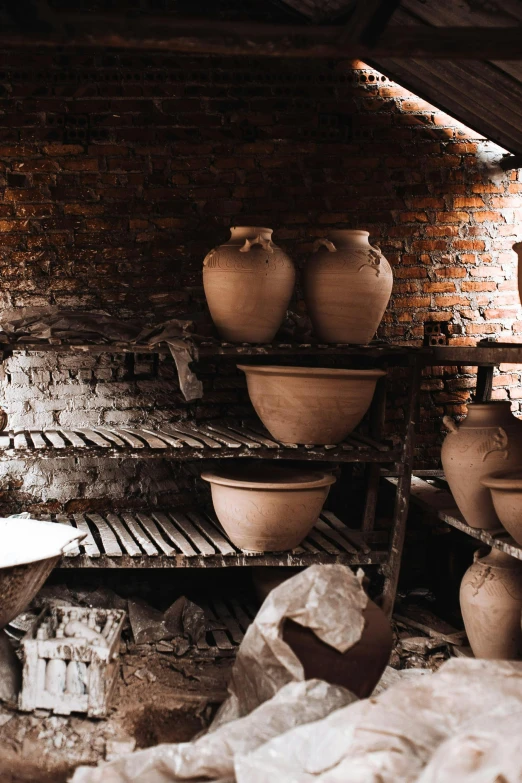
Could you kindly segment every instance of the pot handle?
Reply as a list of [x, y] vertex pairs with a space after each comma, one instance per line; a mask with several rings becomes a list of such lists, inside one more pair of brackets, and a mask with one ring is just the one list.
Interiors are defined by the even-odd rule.
[[508, 436], [506, 432], [502, 427], [498, 427], [496, 434], [493, 435], [490, 441], [485, 444], [486, 446], [491, 444], [491, 448], [485, 450], [482, 459], [483, 463], [489, 454], [496, 452], [500, 452], [504, 460], [508, 458], [509, 454], [508, 447]]
[[318, 249], [322, 246], [326, 247], [328, 251], [332, 253], [337, 251], [337, 249], [332, 241], [325, 238], [318, 238], [314, 243], [312, 249], [314, 253], [318, 251]]
[[449, 430], [449, 434], [458, 432], [459, 428], [457, 423], [455, 422], [453, 418], [446, 414], [443, 418], [443, 423], [445, 427]]
[[374, 269], [375, 269], [377, 278], [380, 274], [380, 262], [383, 257], [382, 253], [378, 244], [374, 246], [370, 245], [368, 253], [368, 260], [364, 263], [360, 265], [358, 271], [367, 266], [369, 266]]
[[249, 252], [252, 246], [257, 244], [261, 245], [262, 248], [270, 253], [274, 253], [274, 247], [272, 243], [271, 239], [267, 239], [260, 235], [251, 240], [246, 237], [243, 247], [240, 248], [240, 252], [244, 253]]

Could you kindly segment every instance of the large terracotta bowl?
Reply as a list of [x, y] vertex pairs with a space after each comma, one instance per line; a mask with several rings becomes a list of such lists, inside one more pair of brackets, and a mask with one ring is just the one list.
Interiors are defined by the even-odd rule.
[[318, 471], [285, 468], [280, 465], [254, 465], [203, 473], [202, 478], [210, 483], [214, 508], [219, 521], [232, 542], [242, 550], [256, 552], [291, 550], [298, 546], [314, 525], [321, 511], [328, 494], [330, 485], [336, 481], [331, 474]]
[[370, 406], [377, 380], [386, 375], [382, 370], [358, 370], [272, 366], [252, 366], [238, 365], [239, 369], [245, 372], [250, 399], [260, 419], [274, 438], [284, 443], [327, 445], [340, 443], [357, 426]]
[[489, 488], [495, 511], [503, 526], [516, 542], [522, 546], [522, 469], [504, 472], [495, 472], [481, 480], [482, 485]]
[[369, 598], [367, 606], [363, 611], [365, 623], [361, 639], [353, 647], [342, 653], [324, 642], [315, 635], [313, 631], [298, 624], [289, 619], [285, 620], [283, 631], [283, 639], [292, 649], [303, 665], [306, 679], [321, 679], [333, 684], [345, 687], [360, 698], [369, 697], [380, 679], [389, 660], [393, 644], [393, 637], [390, 624], [384, 612]]

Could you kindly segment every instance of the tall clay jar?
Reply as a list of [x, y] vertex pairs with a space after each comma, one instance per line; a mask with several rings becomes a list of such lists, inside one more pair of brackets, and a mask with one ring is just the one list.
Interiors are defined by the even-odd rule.
[[203, 279], [204, 289], [211, 316], [220, 335], [224, 340], [232, 342], [266, 343], [272, 341], [282, 322], [293, 291], [295, 280], [295, 269], [291, 260], [272, 240], [272, 229], [253, 227], [232, 227], [229, 241], [209, 252], [203, 263]]
[[518, 242], [513, 246], [513, 250], [517, 253], [518, 257], [518, 285], [519, 297], [522, 304], [522, 242]]
[[473, 652], [476, 658], [507, 660], [519, 659], [522, 655], [522, 635], [521, 624], [522, 602], [522, 562], [493, 547], [487, 555], [484, 550], [475, 551], [475, 559], [462, 580], [460, 592], [460, 603], [466, 631]]
[[448, 483], [456, 503], [468, 524], [472, 527], [483, 529], [493, 529], [502, 527], [494, 508], [489, 489], [481, 485], [481, 479], [497, 471], [509, 471], [516, 467], [522, 466], [522, 422], [512, 415], [509, 402], [497, 401], [485, 403], [474, 403], [468, 406], [468, 415], [459, 427], [449, 416], [444, 416], [444, 423], [449, 432], [444, 441], [441, 454], [442, 463]]
[[306, 262], [304, 274], [304, 296], [308, 312], [316, 335], [321, 342], [331, 343], [366, 344], [372, 339], [382, 319], [392, 291], [393, 277], [390, 265], [378, 248], [369, 245], [369, 232], [357, 230], [336, 230], [330, 232], [328, 239], [320, 239], [315, 242], [313, 256]]

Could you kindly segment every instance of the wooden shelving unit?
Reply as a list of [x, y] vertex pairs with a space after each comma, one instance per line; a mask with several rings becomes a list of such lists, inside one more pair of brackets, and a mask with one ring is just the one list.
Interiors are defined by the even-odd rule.
[[[431, 355], [429, 350], [376, 343], [368, 346], [322, 345], [303, 343], [276, 343], [272, 345], [236, 345], [201, 340], [197, 348], [201, 361], [223, 357], [281, 357], [291, 361], [308, 357], [317, 362], [335, 359], [335, 366], [353, 366], [354, 361], [370, 360], [373, 366], [401, 365], [409, 369], [407, 408], [403, 432], [399, 442], [394, 445], [382, 439], [387, 394], [385, 381], [379, 381], [367, 422], [341, 444], [328, 446], [285, 444], [275, 441], [257, 420], [177, 421], [161, 427], [106, 427], [34, 430], [21, 429], [0, 433], [0, 460], [23, 458], [31, 461], [96, 455], [105, 458], [196, 460], [241, 458], [313, 461], [333, 464], [361, 463], [366, 465], [366, 501], [362, 520], [350, 520], [350, 525], [360, 523], [358, 530], [347, 525], [330, 512], [324, 511], [313, 530], [298, 549], [291, 552], [252, 554], [240, 551], [230, 542], [212, 514], [203, 509], [152, 509], [145, 512], [115, 510], [111, 512], [52, 516], [46, 518], [80, 527], [89, 535], [75, 553], [61, 559], [63, 568], [216, 567], [253, 565], [306, 566], [315, 563], [344, 563], [350, 565], [377, 565], [384, 576], [383, 607], [390, 614], [394, 602], [404, 541], [409, 499], [415, 423], [421, 363]], [[124, 343], [99, 344], [21, 341], [16, 343], [0, 345], [0, 355], [5, 359], [16, 351], [43, 351], [92, 353], [168, 353], [167, 345], [146, 346]], [[397, 477], [392, 529], [389, 534], [373, 530], [382, 475]]]

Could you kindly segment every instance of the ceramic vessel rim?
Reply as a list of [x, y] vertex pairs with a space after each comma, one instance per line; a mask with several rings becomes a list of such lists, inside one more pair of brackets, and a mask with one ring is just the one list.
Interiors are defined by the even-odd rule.
[[268, 233], [272, 234], [273, 230], [272, 228], [247, 225], [237, 225], [235, 226], [231, 226], [230, 229], [231, 235], [234, 230], [241, 229], [247, 229], [251, 230], [255, 234], [264, 233]]
[[333, 229], [329, 232], [328, 236], [339, 235], [352, 235], [369, 236], [370, 232], [365, 230], [353, 229]]
[[249, 479], [237, 479], [214, 472], [208, 472], [201, 473], [201, 478], [209, 483], [236, 488], [256, 490], [300, 490], [317, 488], [329, 486], [335, 483], [336, 479], [332, 474], [316, 471], [309, 471], [317, 473], [317, 478], [313, 480], [297, 481], [299, 480], [263, 481], [257, 481], [253, 478]]
[[481, 479], [482, 485], [491, 489], [495, 489], [513, 491], [522, 490], [522, 468], [509, 471], [497, 471]]
[[247, 374], [294, 376], [315, 376], [336, 379], [377, 379], [385, 376], [386, 372], [378, 369], [364, 370], [333, 368], [299, 367], [268, 365], [247, 365], [237, 364], [237, 368], [243, 371]]

